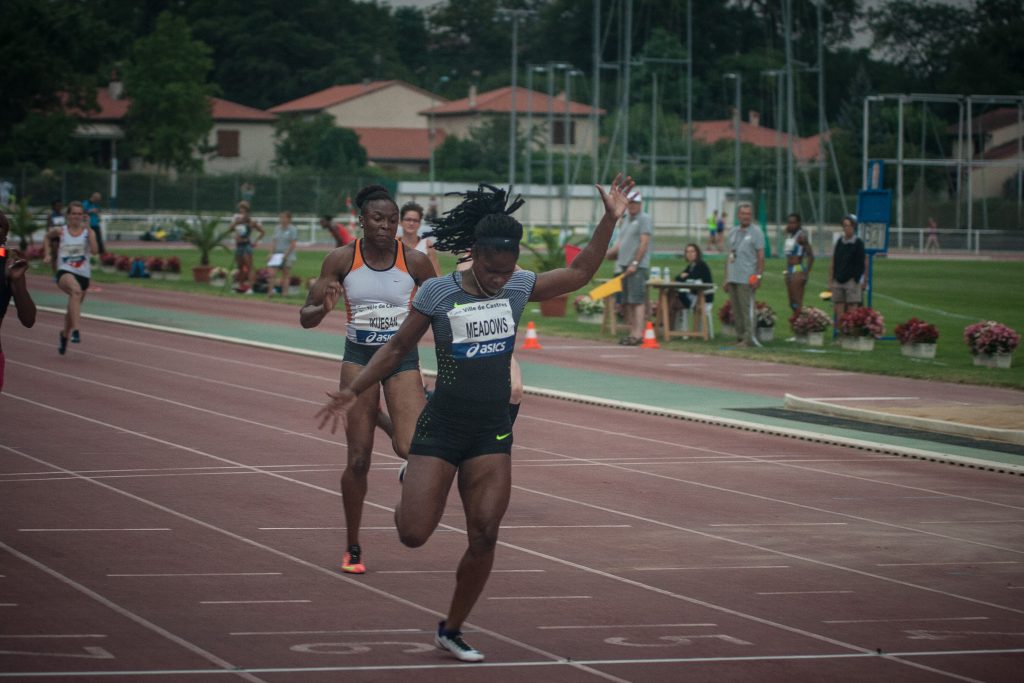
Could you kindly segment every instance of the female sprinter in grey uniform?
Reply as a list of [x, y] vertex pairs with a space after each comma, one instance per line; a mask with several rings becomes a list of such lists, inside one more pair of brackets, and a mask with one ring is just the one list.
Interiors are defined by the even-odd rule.
[[[402, 245], [395, 237], [399, 215], [398, 207], [384, 186], [372, 185], [362, 189], [356, 197], [363, 237], [329, 253], [300, 313], [300, 322], [305, 329], [317, 326], [334, 307], [344, 291], [348, 320], [345, 350], [341, 369], [340, 386], [347, 387], [406, 319], [417, 287], [434, 275], [433, 267], [425, 255]], [[347, 466], [340, 480], [347, 534], [347, 548], [340, 566], [344, 572], [361, 574], [365, 571], [359, 539], [363, 503], [366, 495], [375, 428], [378, 420], [381, 382], [393, 426], [392, 437], [394, 450], [398, 456], [406, 459], [416, 420], [425, 402], [419, 371], [418, 354], [415, 344], [373, 385], [372, 391], [364, 391], [351, 408], [346, 428]]]
[[786, 237], [783, 250], [786, 260], [785, 279], [790, 307], [795, 314], [803, 307], [804, 293], [814, 260], [813, 250], [802, 228], [800, 215], [792, 212], [787, 218]]
[[538, 274], [516, 268], [523, 226], [508, 215], [523, 203], [519, 198], [508, 207], [505, 192], [483, 185], [439, 221], [433, 233], [436, 248], [474, 259], [471, 269], [431, 280], [421, 288], [402, 327], [351, 382], [336, 393], [319, 413], [321, 429], [333, 418], [332, 429], [364, 400], [363, 394], [392, 372], [426, 332], [432, 327], [438, 366], [436, 389], [417, 423], [395, 519], [401, 543], [413, 548], [424, 544], [440, 522], [451, 485], [457, 474], [466, 517], [468, 546], [457, 568], [455, 591], [445, 619], [439, 623], [434, 643], [463, 661], [482, 661], [485, 655], [465, 643], [460, 630], [488, 580], [493, 562], [500, 523], [509, 502], [511, 483], [510, 361], [520, 317], [527, 301], [540, 301], [581, 288], [590, 281], [604, 257], [613, 228], [625, 211], [634, 182], [617, 176], [608, 192], [597, 186], [606, 210], [589, 243], [568, 267]]

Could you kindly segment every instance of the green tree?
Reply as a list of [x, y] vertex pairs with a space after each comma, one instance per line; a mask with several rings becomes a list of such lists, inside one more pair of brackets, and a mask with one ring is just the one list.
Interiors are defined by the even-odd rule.
[[[56, 144], [50, 137], [59, 129], [67, 127], [67, 122], [57, 122], [65, 107], [85, 109], [95, 106], [96, 76], [113, 52], [121, 31], [94, 15], [88, 3], [66, 2], [38, 2], [34, 0], [8, 0], [4, 2], [0, 28], [0, 91], [3, 95], [3, 105], [0, 109], [0, 163], [43, 161], [34, 151]], [[71, 158], [73, 149], [59, 144], [46, 161]]]
[[352, 130], [338, 127], [329, 114], [322, 113], [310, 119], [295, 117], [282, 117], [275, 125], [275, 165], [284, 168], [303, 168], [336, 171], [353, 171], [365, 166], [367, 160], [366, 151], [360, 144], [357, 136]]
[[164, 168], [174, 168], [180, 171], [199, 169], [203, 164], [196, 154], [212, 127], [211, 98], [217, 88], [206, 80], [212, 66], [209, 47], [194, 38], [185, 20], [165, 12], [159, 16], [153, 33], [136, 41], [132, 48], [130, 61], [125, 68], [125, 92], [132, 100], [127, 116], [127, 135], [136, 154]]

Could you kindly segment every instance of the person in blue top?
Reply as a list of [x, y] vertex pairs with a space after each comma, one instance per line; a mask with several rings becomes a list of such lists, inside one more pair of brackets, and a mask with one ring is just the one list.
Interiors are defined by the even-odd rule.
[[97, 245], [97, 254], [105, 253], [105, 247], [101, 231], [101, 221], [100, 216], [102, 209], [100, 204], [102, 197], [99, 192], [93, 192], [88, 200], [82, 201], [82, 206], [88, 217], [89, 227], [95, 237]]
[[510, 499], [512, 430], [509, 407], [510, 365], [518, 322], [528, 301], [540, 301], [579, 289], [592, 279], [606, 252], [614, 226], [626, 210], [634, 180], [617, 176], [608, 190], [597, 186], [605, 211], [589, 243], [568, 267], [540, 273], [516, 269], [523, 228], [510, 214], [524, 202], [520, 197], [510, 203], [504, 191], [486, 185], [466, 194], [463, 202], [444, 215], [429, 236], [435, 237], [435, 247], [472, 260], [471, 268], [425, 282], [414, 298], [411, 311], [397, 332], [346, 387], [331, 393], [329, 403], [317, 413], [321, 428], [332, 421], [332, 431], [356, 403], [359, 396], [386, 376], [431, 328], [433, 333], [438, 369], [435, 391], [420, 415], [412, 443], [395, 520], [401, 542], [410, 547], [422, 546], [440, 523], [450, 488], [457, 475], [466, 518], [468, 546], [458, 566], [455, 591], [445, 619], [439, 623], [434, 644], [463, 661], [483, 661], [484, 655], [464, 641], [460, 630], [488, 580], [494, 560], [499, 527]]

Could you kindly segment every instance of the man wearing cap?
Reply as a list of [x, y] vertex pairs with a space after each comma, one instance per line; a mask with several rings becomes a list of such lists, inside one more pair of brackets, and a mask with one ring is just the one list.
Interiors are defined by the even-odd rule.
[[629, 195], [629, 203], [619, 237], [616, 243], [606, 254], [607, 259], [616, 261], [616, 272], [623, 275], [622, 301], [625, 321], [628, 327], [629, 334], [621, 339], [619, 344], [633, 346], [641, 344], [644, 331], [647, 299], [646, 288], [650, 259], [650, 244], [653, 233], [653, 224], [650, 216], [642, 211], [642, 198], [639, 191], [635, 191]]
[[765, 238], [758, 225], [752, 225], [752, 207], [750, 203], [743, 202], [737, 209], [739, 225], [729, 230], [726, 240], [727, 255], [725, 267], [724, 286], [729, 295], [737, 337], [741, 346], [757, 346], [755, 339], [756, 323], [753, 310], [754, 294], [760, 284], [764, 269], [764, 256]]

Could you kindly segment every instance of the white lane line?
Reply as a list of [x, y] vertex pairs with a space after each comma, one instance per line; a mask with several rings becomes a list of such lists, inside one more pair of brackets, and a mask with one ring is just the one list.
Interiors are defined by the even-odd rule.
[[354, 634], [374, 634], [397, 633], [433, 633], [433, 629], [429, 631], [424, 629], [411, 628], [407, 629], [368, 629], [346, 630], [305, 630], [283, 631], [261, 631], [239, 632], [229, 632], [228, 635], [241, 637], [256, 636], [299, 635], [331, 635]]
[[666, 363], [665, 366], [672, 367], [702, 367], [706, 364], [700, 363]]
[[[353, 588], [364, 590], [395, 603], [435, 617], [445, 617], [442, 613], [388, 591], [383, 590], [328, 568], [228, 530], [135, 494], [125, 491], [107, 483], [80, 476], [84, 482], [94, 485], [180, 519], [188, 521], [200, 527], [220, 534], [245, 545], [256, 548], [275, 556], [281, 558], [336, 581], [341, 581]], [[547, 659], [552, 663], [565, 664], [574, 669], [617, 683], [629, 683], [628, 681], [574, 662], [566, 662], [562, 656], [496, 631], [482, 628], [467, 623], [466, 625], [499, 641]], [[116, 431], [175, 446], [177, 448], [223, 462], [232, 462], [223, 458], [178, 444], [172, 443], [118, 426], [28, 399], [7, 394], [5, 398], [18, 400], [35, 406], [41, 409], [55, 412], [93, 424], [99, 424]], [[272, 472], [265, 472], [268, 476], [318, 491], [331, 496], [340, 497], [340, 492], [336, 489], [319, 486]], [[71, 472], [59, 466], [5, 444], [0, 444], [0, 448], [41, 465], [70, 474]], [[507, 543], [499, 542], [505, 547], [520, 550], [528, 554], [550, 559], [554, 562], [569, 566], [583, 566]], [[367, 505], [393, 512], [391, 508], [369, 501], [363, 501]], [[32, 563], [49, 572], [56, 574], [33, 559], [23, 555], [25, 560]], [[116, 607], [134, 619], [149, 625], [146, 621], [122, 608]], [[853, 649], [857, 651], [864, 651], [860, 647], [834, 641], [834, 644]], [[22, 555], [0, 541], [0, 547], [18, 555]], [[442, 523], [442, 527], [452, 531], [466, 534], [461, 530]], [[822, 636], [808, 633], [809, 636], [819, 640], [833, 641]], [[590, 572], [616, 579], [611, 575], [588, 568]], [[745, 617], [760, 622], [772, 623], [757, 617], [747, 616]], [[180, 640], [168, 632], [160, 629], [160, 633]], [[792, 632], [792, 627], [779, 624], [782, 629]], [[200, 651], [197, 646], [181, 641], [187, 646]], [[246, 675], [247, 679], [260, 683], [264, 682]], [[237, 668], [225, 662], [223, 666], [230, 667], [237, 672]], [[246, 467], [240, 463], [230, 463], [242, 467]], [[97, 595], [97, 599], [106, 600], [101, 596]], [[88, 591], [83, 585], [80, 590]], [[0, 672], [0, 677], [5, 677], [4, 673]]]
[[[541, 557], [568, 567], [574, 567], [586, 572], [647, 590], [689, 603], [705, 606], [720, 612], [731, 614], [756, 623], [768, 624], [781, 630], [806, 636], [822, 642], [826, 642], [858, 652], [871, 652], [860, 646], [831, 638], [822, 634], [815, 633], [729, 608], [724, 606], [706, 602], [693, 597], [672, 592], [648, 585], [561, 558], [504, 542], [500, 542], [503, 547], [508, 547], [537, 557]], [[652, 524], [674, 528], [696, 535], [710, 537], [782, 556], [792, 557], [821, 566], [827, 566], [853, 573], [865, 575], [887, 582], [904, 585], [928, 592], [947, 595], [969, 602], [986, 605], [994, 608], [1016, 612], [1021, 611], [1006, 606], [990, 603], [964, 596], [956, 595], [944, 591], [899, 581], [880, 575], [874, 575], [851, 568], [824, 562], [810, 558], [805, 558], [771, 549], [765, 548], [748, 543], [742, 543], [722, 537], [718, 537], [693, 529], [688, 529], [659, 520], [644, 518], [618, 510], [612, 510], [580, 501], [557, 496], [544, 492], [534, 491], [517, 485], [517, 490], [555, 499], [561, 499], [589, 509], [602, 509], [610, 513], [644, 520]], [[141, 438], [153, 438], [146, 435], [113, 425], [88, 418], [35, 401], [12, 395], [7, 396], [11, 399], [18, 400], [35, 405], [41, 409], [46, 409], [83, 420], [106, 425], [123, 432], [136, 434]], [[266, 475], [329, 493], [333, 495], [340, 495], [335, 491], [270, 472]], [[556, 656], [525, 643], [521, 643], [501, 634], [493, 633], [495, 637], [507, 642], [516, 642], [519, 646], [534, 652], [543, 652], [547, 658]], [[297, 558], [293, 560], [334, 577], [334, 573]], [[209, 525], [220, 532], [242, 540], [247, 543], [256, 544], [255, 541]], [[133, 495], [101, 482], [91, 481], [94, 485], [103, 486], [127, 496]], [[55, 467], [52, 463], [45, 462], [9, 448], [4, 447], [27, 457], [34, 459], [41, 465]], [[900, 662], [907, 666], [921, 668], [921, 665], [911, 662]], [[352, 583], [371, 591], [369, 586], [353, 580]], [[139, 500], [156, 507], [158, 504], [139, 497]], [[287, 555], [275, 549], [263, 546], [270, 552]], [[173, 514], [181, 515], [181, 513], [159, 506], [159, 507]], [[211, 454], [203, 454], [215, 459], [227, 460]], [[662, 477], [646, 472], [637, 471], [647, 476]], [[721, 490], [728, 490], [723, 488], [704, 485], [704, 487]], [[875, 522], [880, 525], [894, 527], [898, 525]], [[768, 497], [744, 494], [750, 496], [768, 500]], [[966, 496], [950, 496], [949, 498], [966, 499]], [[616, 466], [617, 470], [630, 471], [630, 469]], [[199, 452], [179, 445], [178, 448]], [[681, 481], [680, 479], [669, 477], [663, 478]], [[593, 431], [606, 432], [607, 430], [594, 429]], [[193, 520], [198, 524], [205, 524], [199, 520]], [[419, 609], [426, 609], [420, 605], [414, 605]], [[811, 506], [799, 505], [798, 507], [811, 508]], [[729, 493], [738, 494], [742, 492], [730, 491]], [[557, 421], [541, 419], [551, 423]], [[940, 534], [928, 534], [934, 536], [943, 536]], [[374, 504], [382, 509], [388, 508]], [[783, 501], [791, 505], [798, 504]], [[64, 376], [72, 378], [69, 374]], [[981, 543], [977, 545], [989, 545]], [[394, 599], [400, 599], [393, 595]]]
[[[453, 569], [446, 569], [444, 570], [375, 570], [374, 574], [453, 574]], [[494, 569], [490, 573], [544, 573], [548, 570], [540, 569]]]
[[20, 606], [16, 603], [0, 603], [0, 607], [17, 607]]
[[1024, 520], [1014, 519], [1010, 519], [1006, 520], [961, 520], [939, 521], [926, 521], [916, 522], [919, 524], [940, 525], [963, 524], [1020, 524], [1024, 523]]
[[107, 577], [137, 577], [141, 578], [162, 577], [204, 577], [227, 576], [231, 577], [244, 576], [280, 576], [283, 572], [209, 572], [207, 573], [130, 573], [106, 574]]
[[[54, 569], [0, 541], [0, 549], [43, 572], [118, 614], [199, 656], [209, 662], [254, 683], [263, 683], [261, 679], [241, 671], [233, 664], [152, 622], [64, 575]], [[55, 466], [17, 451], [7, 446], [2, 447], [24, 457], [30, 458], [41, 464], [53, 467]]]
[[22, 532], [136, 532], [165, 531], [173, 530], [169, 528], [24, 528], [17, 531]]
[[963, 566], [986, 565], [1002, 565], [1021, 564], [1021, 561], [974, 561], [966, 560], [961, 562], [931, 562], [909, 563], [879, 563], [874, 566], [881, 567], [921, 566]]
[[738, 566], [685, 566], [663, 567], [632, 567], [633, 570], [640, 571], [669, 571], [692, 570], [712, 570], [710, 571], [740, 569], [744, 570], [749, 569], [784, 569], [792, 568], [788, 565], [753, 565], [745, 566], [742, 565]]
[[818, 372], [816, 373], [812, 373], [816, 376], [850, 376], [856, 373], [844, 372]]
[[633, 528], [633, 524], [507, 524], [509, 525], [502, 524], [502, 530], [510, 528]]
[[[324, 531], [330, 531], [345, 530], [347, 527], [259, 527], [258, 530], [263, 531], [303, 531], [307, 530]], [[366, 531], [394, 531], [395, 525], [389, 526], [361, 526], [360, 529]]]
[[741, 373], [741, 376], [750, 377], [787, 377], [792, 376], [792, 373], [769, 372], [767, 373]]
[[575, 600], [592, 599], [592, 596], [586, 595], [566, 595], [562, 596], [502, 596], [488, 597], [487, 600]]
[[865, 397], [818, 397], [812, 398], [809, 400], [826, 401], [832, 401], [836, 402], [841, 401], [894, 401], [917, 400], [920, 398], [916, 397], [903, 396], [901, 397], [883, 396]]
[[846, 526], [848, 522], [762, 522], [738, 523], [731, 524], [708, 524], [708, 526]]
[[28, 634], [24, 635], [14, 634], [8, 634], [4, 635], [0, 635], [0, 639], [92, 639], [107, 638], [108, 636], [104, 634]]
[[980, 616], [971, 616], [967, 617], [944, 617], [922, 618], [903, 618], [881, 619], [845, 620], [823, 620], [822, 623], [833, 624], [850, 624], [873, 623], [904, 623], [908, 622], [912, 623], [921, 622], [948, 621], [975, 621], [988, 620], [990, 617]]
[[199, 601], [199, 604], [206, 605], [229, 605], [266, 604], [280, 604], [303, 603], [309, 604], [313, 600], [305, 599], [282, 599], [280, 600], [234, 600], [212, 601]]
[[670, 628], [693, 627], [716, 627], [717, 623], [673, 623], [669, 624], [628, 624], [606, 625], [560, 625], [540, 626], [536, 627], [541, 630], [587, 630], [610, 629], [639, 628]]
[[786, 591], [764, 592], [756, 592], [755, 595], [805, 595], [828, 594], [851, 594], [855, 592], [851, 590], [822, 590], [818, 591]]

